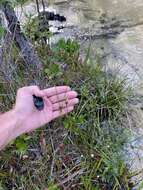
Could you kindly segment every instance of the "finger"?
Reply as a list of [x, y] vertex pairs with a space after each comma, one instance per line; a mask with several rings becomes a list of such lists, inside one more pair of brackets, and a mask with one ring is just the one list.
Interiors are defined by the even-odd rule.
[[63, 101], [58, 103], [53, 104], [53, 111], [54, 111], [68, 107], [70, 107], [76, 105], [79, 101], [79, 99], [75, 98], [67, 101]]
[[44, 97], [44, 93], [39, 89], [33, 89], [32, 93], [34, 93], [32, 94], [38, 97]]
[[57, 103], [63, 101], [68, 101], [70, 99], [76, 98], [77, 96], [77, 92], [73, 91], [68, 91], [70, 92], [60, 94], [58, 95], [53, 96], [49, 98], [52, 103]]
[[73, 111], [74, 107], [72, 105], [71, 107], [65, 108], [61, 110], [55, 111], [53, 113], [53, 119], [57, 118], [66, 114], [72, 111]]
[[48, 97], [53, 96], [57, 94], [59, 94], [67, 92], [71, 90], [72, 89], [68, 86], [57, 86], [55, 87], [54, 87], [42, 90], [46, 97], [47, 96]]
[[44, 93], [40, 90], [38, 86], [30, 86], [26, 87], [23, 87], [18, 90], [18, 94], [22, 94], [33, 95], [41, 97], [45, 96], [44, 95]]

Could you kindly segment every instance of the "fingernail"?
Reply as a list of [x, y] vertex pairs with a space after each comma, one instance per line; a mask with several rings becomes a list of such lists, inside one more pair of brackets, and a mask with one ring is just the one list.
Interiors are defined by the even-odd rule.
[[75, 102], [77, 103], [75, 104], [79, 103], [79, 99], [77, 98]]
[[78, 93], [75, 91], [72, 92], [76, 95], [74, 96], [78, 96]]

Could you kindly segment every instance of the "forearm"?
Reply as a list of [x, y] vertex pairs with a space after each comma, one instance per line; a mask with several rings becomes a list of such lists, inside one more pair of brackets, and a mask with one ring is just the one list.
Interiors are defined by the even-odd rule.
[[15, 110], [12, 110], [10, 111], [0, 115], [0, 150], [4, 148], [9, 142], [13, 140], [18, 136], [20, 135], [18, 131], [18, 129], [20, 126], [20, 122], [14, 111]]

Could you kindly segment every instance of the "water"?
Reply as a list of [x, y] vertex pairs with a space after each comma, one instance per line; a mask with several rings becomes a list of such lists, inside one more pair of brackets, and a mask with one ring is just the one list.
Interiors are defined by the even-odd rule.
[[[140, 97], [143, 97], [143, 32], [143, 0], [88, 0], [90, 1], [83, 0], [53, 0], [49, 1], [45, 1], [47, 6], [49, 10], [53, 10], [67, 17], [66, 28], [60, 35], [55, 36], [52, 42], [63, 36], [76, 38], [82, 45], [82, 53], [91, 43], [91, 55], [93, 59], [96, 59], [97, 54], [101, 57], [101, 61], [107, 70], [115, 73], [121, 77], [126, 76], [127, 82], [135, 89], [135, 94], [140, 95]], [[133, 116], [138, 127], [137, 130], [132, 130], [134, 131], [132, 141], [129, 145], [128, 150], [131, 160], [132, 164], [132, 171], [143, 169], [143, 138], [139, 138], [143, 136], [143, 131], [142, 127], [143, 121], [143, 112], [141, 109], [143, 106], [142, 102], [136, 101], [133, 107], [134, 112]], [[28, 3], [23, 9], [27, 14], [32, 13], [30, 14], [36, 15], [36, 7], [34, 3]], [[26, 19], [20, 8], [18, 8], [17, 13], [22, 23], [27, 20]], [[143, 174], [141, 173], [137, 180], [142, 178]]]
[[[119, 73], [121, 75], [127, 76], [129, 82], [135, 89], [140, 84], [142, 87], [143, 71], [143, 66], [142, 62], [143, 58], [143, 34], [143, 1], [141, 0], [91, 0], [87, 1], [83, 0], [53, 0], [49, 1], [45, 0], [47, 8], [50, 4], [49, 10], [57, 12], [66, 16], [67, 18], [66, 26], [70, 29], [63, 32], [63, 36], [72, 36], [80, 38], [80, 43], [82, 43], [82, 47], [86, 47], [91, 42], [93, 51], [100, 54], [104, 56], [103, 62], [107, 66], [109, 70]], [[115, 35], [114, 39], [108, 37], [103, 39], [101, 35], [103, 31], [102, 31], [101, 27], [104, 25], [108, 25], [108, 30], [104, 29], [104, 33], [109, 32], [112, 28], [112, 24], [116, 25], [111, 32], [120, 33], [119, 35]], [[28, 14], [36, 15], [36, 7], [34, 3], [28, 3], [24, 10]], [[23, 14], [19, 7], [18, 14], [22, 22], [26, 20]], [[102, 24], [99, 21], [106, 16], [106, 24]], [[73, 25], [74, 29], [70, 30]], [[51, 31], [54, 31], [53, 27]], [[99, 40], [97, 34], [99, 34]], [[54, 41], [57, 37], [54, 37]], [[101, 48], [104, 47], [104, 50]]]

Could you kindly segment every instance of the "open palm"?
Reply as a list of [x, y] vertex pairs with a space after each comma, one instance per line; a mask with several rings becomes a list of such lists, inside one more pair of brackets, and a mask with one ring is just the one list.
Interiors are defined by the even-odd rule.
[[[15, 108], [19, 118], [21, 118], [23, 124], [22, 125], [20, 129], [22, 133], [31, 131], [39, 127], [44, 125], [49, 122], [57, 118], [70, 112], [74, 109], [74, 105], [78, 103], [77, 94], [76, 92], [71, 90], [68, 86], [64, 86], [54, 87], [42, 90], [41, 90], [36, 86], [31, 86], [29, 87], [24, 87], [18, 90]], [[40, 97], [42, 97], [44, 101], [44, 109], [41, 111], [37, 110], [33, 102], [33, 95]]]

